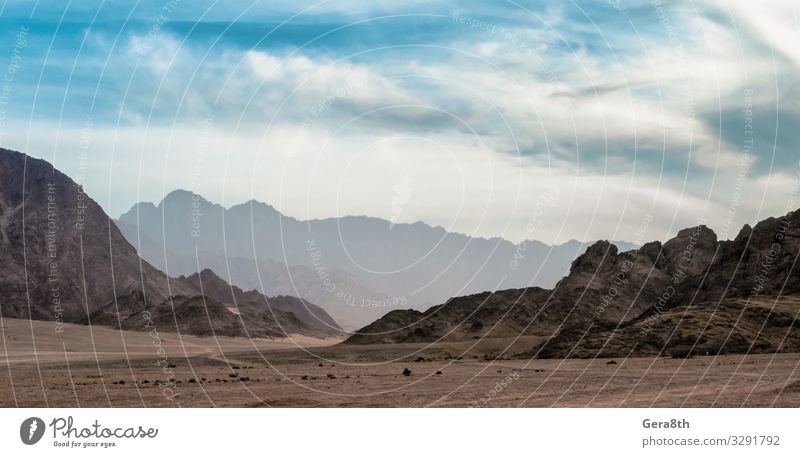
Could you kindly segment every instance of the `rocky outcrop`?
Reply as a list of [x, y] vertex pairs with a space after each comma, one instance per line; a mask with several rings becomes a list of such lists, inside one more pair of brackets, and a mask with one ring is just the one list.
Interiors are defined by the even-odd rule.
[[290, 311], [275, 310], [258, 303], [247, 303], [236, 306], [221, 302], [211, 297], [200, 295], [171, 297], [156, 306], [146, 300], [141, 293], [135, 291], [121, 297], [95, 312], [81, 323], [91, 325], [102, 325], [118, 329], [128, 330], [169, 332], [202, 336], [218, 336], [260, 338], [280, 338], [295, 334], [320, 337], [331, 336], [330, 330], [326, 333], [310, 328]]
[[[305, 300], [296, 297], [283, 295], [272, 297], [268, 297], [255, 290], [245, 292], [240, 288], [229, 284], [208, 268], [187, 277], [181, 276], [178, 280], [207, 296], [217, 301], [235, 306], [242, 310], [247, 306], [264, 307], [279, 313], [292, 313], [295, 319], [302, 323], [302, 333], [311, 333], [315, 336], [329, 336], [340, 335], [344, 333], [334, 319], [324, 310], [318, 306]], [[288, 320], [284, 325], [289, 326]]]
[[647, 313], [635, 319], [616, 325], [607, 323], [585, 322], [580, 325], [571, 326], [539, 346], [520, 355], [525, 357], [548, 358], [581, 358], [604, 357], [655, 356], [687, 357], [697, 355], [796, 352], [800, 352], [800, 321], [796, 319], [800, 305], [800, 300], [797, 295], [783, 297], [767, 296], [754, 300], [740, 299], [726, 300], [720, 303], [706, 302], [689, 305], [684, 304], [658, 312]]
[[[643, 278], [631, 277], [631, 284], [642, 285], [644, 300], [627, 295], [625, 302], [632, 303], [632, 312], [618, 321], [588, 320], [564, 330], [525, 355], [540, 357], [580, 357], [672, 354], [679, 356], [727, 353], [800, 351], [800, 323], [796, 320], [800, 309], [800, 273], [796, 262], [800, 251], [800, 212], [795, 211], [777, 218], [768, 218], [752, 227], [745, 225], [735, 239], [718, 242], [712, 232], [704, 227], [683, 231], [660, 250], [646, 246], [636, 252], [634, 261], [647, 265], [643, 258], [655, 259], [653, 273]], [[620, 256], [610, 256], [611, 261]]]
[[[684, 346], [691, 341], [702, 345], [698, 351], [740, 351], [750, 346], [764, 350], [789, 350], [800, 343], [790, 317], [796, 312], [794, 299], [800, 292], [800, 277], [795, 262], [800, 252], [800, 213], [793, 212], [781, 217], [766, 219], [753, 227], [745, 226], [734, 240], [720, 242], [713, 231], [704, 225], [685, 229], [666, 242], [650, 242], [638, 249], [620, 253], [613, 243], [598, 241], [572, 263], [569, 273], [551, 290], [535, 288], [509, 290], [456, 298], [421, 313], [413, 310], [395, 311], [356, 332], [347, 342], [354, 344], [402, 342], [458, 341], [472, 338], [540, 335], [547, 341], [523, 356], [560, 357], [607, 355], [651, 355]], [[772, 302], [782, 304], [784, 314], [766, 316], [754, 304], [765, 297], [772, 297]], [[785, 334], [789, 339], [782, 344], [774, 342]], [[687, 312], [692, 319], [678, 319]], [[757, 332], [763, 323], [764, 335]]]
[[173, 294], [193, 294], [192, 290], [176, 282], [141, 259], [99, 205], [83, 192], [82, 188], [47, 162], [5, 149], [0, 149], [0, 273], [0, 309], [3, 317], [10, 317], [52, 320], [57, 323], [79, 321], [117, 297], [137, 290], [158, 304]]

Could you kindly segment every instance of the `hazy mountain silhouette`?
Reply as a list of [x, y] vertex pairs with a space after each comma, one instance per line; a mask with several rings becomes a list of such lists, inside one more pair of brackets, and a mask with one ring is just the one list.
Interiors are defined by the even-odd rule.
[[[446, 231], [420, 222], [409, 224], [362, 216], [352, 216], [304, 221], [283, 215], [271, 206], [253, 200], [227, 209], [188, 191], [176, 190], [167, 195], [159, 204], [139, 203], [119, 217], [118, 224], [126, 237], [148, 261], [174, 275], [188, 275], [208, 267], [239, 287], [257, 289], [268, 294], [298, 295], [320, 305], [344, 326], [354, 328], [366, 324], [394, 309], [422, 308], [458, 295], [533, 285], [552, 287], [567, 271], [572, 260], [584, 250], [587, 244], [574, 241], [551, 247], [537, 241], [530, 241], [517, 245], [501, 238], [483, 239]], [[633, 249], [632, 244], [620, 242], [622, 249]]]

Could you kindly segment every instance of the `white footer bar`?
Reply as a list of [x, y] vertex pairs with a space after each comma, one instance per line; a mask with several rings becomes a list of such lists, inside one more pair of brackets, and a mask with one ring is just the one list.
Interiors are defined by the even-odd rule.
[[201, 455], [259, 455], [390, 456], [503, 455], [541, 455], [545, 452], [592, 453], [596, 455], [687, 455], [800, 455], [797, 426], [800, 422], [800, 411], [792, 409], [374, 409], [0, 409], [0, 439], [3, 455], [82, 455], [86, 453], [108, 455], [167, 455], [189, 453]]

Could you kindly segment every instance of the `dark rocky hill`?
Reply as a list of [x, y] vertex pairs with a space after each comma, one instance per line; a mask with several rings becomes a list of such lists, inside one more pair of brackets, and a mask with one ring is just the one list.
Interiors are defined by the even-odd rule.
[[87, 319], [80, 322], [84, 324], [101, 325], [127, 330], [169, 332], [205, 336], [219, 336], [261, 338], [278, 338], [293, 334], [301, 334], [309, 336], [325, 337], [333, 334], [329, 329], [327, 334], [310, 328], [290, 311], [272, 310], [262, 304], [254, 303], [247, 303], [236, 306], [221, 302], [211, 297], [202, 295], [186, 296], [173, 296], [156, 306], [144, 300], [144, 296], [139, 291], [135, 291], [121, 297], [95, 312]]
[[[245, 291], [229, 284], [208, 268], [187, 277], [181, 276], [178, 280], [207, 296], [217, 301], [235, 306], [243, 310], [248, 305], [267, 308], [279, 313], [292, 313], [295, 320], [299, 320], [305, 328], [310, 329], [316, 335], [338, 335], [344, 332], [332, 317], [324, 310], [318, 306], [305, 300], [296, 297], [283, 295], [272, 297], [268, 297], [255, 290]], [[288, 320], [285, 325], [290, 325]]]
[[99, 205], [82, 191], [81, 187], [47, 162], [5, 149], [0, 149], [0, 259], [0, 309], [4, 317], [12, 317], [71, 322], [75, 322], [104, 306], [116, 296], [139, 290], [152, 301], [160, 303], [172, 294], [193, 294], [192, 290], [176, 282], [141, 259]]
[[456, 298], [423, 312], [409, 310], [395, 311], [356, 332], [346, 343], [359, 344], [415, 341], [462, 340], [486, 337], [515, 337], [521, 335], [539, 335], [550, 339], [523, 356], [570, 357], [650, 355], [691, 349], [690, 353], [790, 350], [800, 346], [800, 336], [793, 318], [800, 310], [800, 276], [796, 262], [800, 249], [800, 213], [793, 212], [781, 217], [765, 219], [753, 227], [745, 226], [733, 241], [718, 241], [713, 231], [702, 225], [680, 231], [677, 236], [664, 243], [651, 241], [636, 250], [620, 253], [614, 245], [606, 241], [597, 242], [573, 262], [569, 273], [551, 291], [537, 288], [508, 290]]

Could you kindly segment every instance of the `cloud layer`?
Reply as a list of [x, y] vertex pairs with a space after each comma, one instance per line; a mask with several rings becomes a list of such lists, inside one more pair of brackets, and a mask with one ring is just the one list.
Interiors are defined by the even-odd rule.
[[[307, 219], [359, 213], [405, 222], [420, 220], [474, 235], [561, 242], [570, 239], [634, 239], [642, 221], [654, 216], [647, 238], [663, 238], [690, 224], [706, 223], [728, 238], [741, 224], [785, 212], [797, 186], [799, 98], [798, 8], [791, 2], [771, 2], [768, 8], [745, 2], [671, 2], [553, 2], [545, 5], [510, 2], [374, 2], [311, 2], [290, 8], [248, 3], [145, 2], [134, 9], [83, 2], [74, 10], [33, 9], [34, 2], [16, 2], [0, 13], [4, 43], [14, 43], [19, 30], [30, 30], [4, 109], [3, 145], [46, 158], [81, 181], [113, 215], [140, 200], [157, 200], [176, 187], [190, 188], [229, 205], [253, 198], [273, 204], [287, 214]], [[558, 188], [559, 204], [535, 216], [537, 197]], [[403, 183], [412, 187], [398, 217], [395, 189]]]

